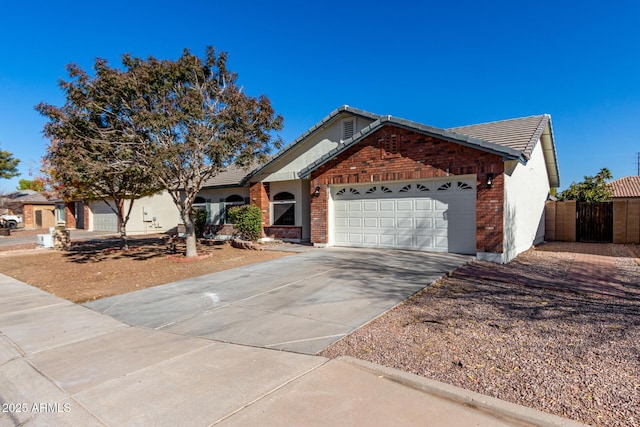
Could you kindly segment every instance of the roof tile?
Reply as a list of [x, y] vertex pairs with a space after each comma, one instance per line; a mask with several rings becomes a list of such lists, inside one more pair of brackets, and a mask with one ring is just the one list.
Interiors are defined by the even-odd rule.
[[608, 185], [613, 193], [613, 198], [640, 198], [640, 176], [628, 176], [609, 182]]

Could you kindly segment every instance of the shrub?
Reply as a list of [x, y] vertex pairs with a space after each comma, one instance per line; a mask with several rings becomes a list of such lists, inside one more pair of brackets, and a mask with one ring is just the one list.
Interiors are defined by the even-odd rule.
[[195, 233], [197, 238], [203, 237], [205, 227], [207, 219], [207, 210], [203, 209], [195, 208], [194, 211], [194, 223]]
[[230, 208], [228, 212], [228, 221], [234, 225], [234, 227], [242, 237], [244, 240], [255, 241], [261, 237], [262, 233], [262, 217], [260, 208], [255, 205], [244, 205]]

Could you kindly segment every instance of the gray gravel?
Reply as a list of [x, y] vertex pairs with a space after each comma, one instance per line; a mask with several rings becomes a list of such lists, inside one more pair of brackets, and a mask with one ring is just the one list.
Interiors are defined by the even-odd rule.
[[[464, 267], [383, 316], [366, 325], [321, 353], [328, 357], [348, 355], [406, 371], [595, 426], [640, 426], [640, 261], [630, 255], [639, 248], [607, 244], [608, 255], [616, 257], [616, 280], [626, 293], [625, 298], [588, 294], [568, 286], [568, 272], [576, 252], [588, 248], [579, 244], [547, 244], [536, 250], [528, 251], [506, 266], [478, 262]], [[565, 290], [557, 291], [559, 284]]]

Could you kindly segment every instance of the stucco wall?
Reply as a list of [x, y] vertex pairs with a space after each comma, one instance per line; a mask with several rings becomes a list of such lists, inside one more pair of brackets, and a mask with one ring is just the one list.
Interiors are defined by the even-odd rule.
[[372, 120], [362, 117], [349, 114], [343, 114], [338, 117], [332, 122], [326, 125], [326, 128], [317, 131], [299, 146], [294, 148], [278, 162], [266, 169], [259, 175], [255, 177], [252, 181], [260, 180], [264, 182], [269, 182], [291, 180], [298, 178], [297, 173], [312, 163], [337, 146], [341, 139], [342, 133], [342, 123], [344, 119], [355, 118], [355, 131], [357, 132], [371, 123]]
[[533, 245], [543, 241], [545, 233], [545, 206], [550, 190], [546, 166], [540, 141], [539, 141], [533, 151], [530, 160], [525, 164], [515, 161], [507, 163], [505, 175], [505, 189], [504, 226], [505, 234], [503, 262], [508, 262]]
[[[182, 222], [177, 208], [168, 192], [163, 192], [161, 194], [142, 198], [135, 201], [127, 225], [127, 234], [141, 234], [162, 233], [176, 228], [178, 224]], [[124, 207], [128, 209], [128, 202]], [[147, 213], [146, 217], [144, 214], [145, 210]]]

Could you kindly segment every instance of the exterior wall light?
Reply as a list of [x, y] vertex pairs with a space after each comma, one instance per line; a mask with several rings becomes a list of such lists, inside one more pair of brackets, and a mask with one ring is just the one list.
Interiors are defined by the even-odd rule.
[[318, 186], [316, 186], [314, 190], [314, 196], [319, 196], [320, 194], [320, 187]]
[[487, 179], [486, 183], [489, 188], [492, 188], [493, 183], [494, 175], [490, 173], [491, 174], [487, 174]]

